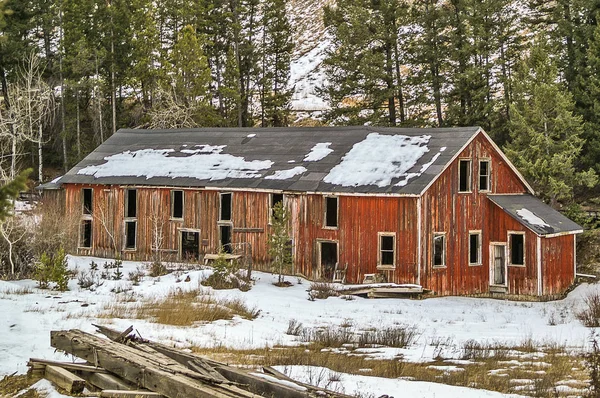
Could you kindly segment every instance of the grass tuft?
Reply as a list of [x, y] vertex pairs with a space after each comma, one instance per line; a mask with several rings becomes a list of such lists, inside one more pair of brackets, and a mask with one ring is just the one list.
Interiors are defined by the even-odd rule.
[[583, 298], [584, 309], [576, 313], [576, 317], [587, 327], [600, 327], [600, 293], [596, 292], [590, 292], [587, 296]]

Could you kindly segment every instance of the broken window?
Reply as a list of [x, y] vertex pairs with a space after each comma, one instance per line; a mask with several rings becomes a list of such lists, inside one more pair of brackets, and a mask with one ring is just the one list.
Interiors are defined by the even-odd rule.
[[91, 248], [92, 242], [92, 220], [83, 220], [80, 227], [80, 239], [79, 246], [83, 248]]
[[231, 221], [232, 217], [232, 193], [220, 193], [220, 221]]
[[283, 194], [279, 194], [273, 193], [270, 197], [270, 217], [271, 223], [274, 213], [274, 209], [276, 205], [283, 202], [284, 195]]
[[182, 190], [171, 190], [171, 217], [175, 219], [183, 219], [184, 198], [184, 194]]
[[325, 199], [325, 227], [334, 228], [338, 228], [338, 197], [328, 196]]
[[380, 250], [379, 265], [382, 266], [395, 266], [395, 234], [391, 233], [379, 233], [379, 246]]
[[482, 265], [481, 252], [481, 232], [471, 232], [469, 235], [469, 265]]
[[459, 192], [471, 192], [471, 159], [460, 159], [459, 162]]
[[125, 208], [125, 218], [137, 218], [137, 189], [126, 189]]
[[446, 265], [445, 260], [446, 255], [445, 250], [446, 250], [445, 243], [445, 234], [441, 233], [435, 233], [433, 237], [433, 267], [443, 267]]
[[479, 191], [490, 191], [490, 160], [479, 160]]
[[136, 232], [137, 222], [135, 221], [126, 221], [125, 224], [125, 249], [135, 249], [136, 247]]
[[91, 215], [92, 213], [93, 193], [93, 189], [91, 188], [83, 188], [82, 190], [83, 202], [82, 212], [86, 215]]
[[518, 233], [510, 233], [509, 236], [510, 265], [520, 265], [522, 266], [525, 265], [524, 258], [524, 238], [525, 238], [524, 234]]

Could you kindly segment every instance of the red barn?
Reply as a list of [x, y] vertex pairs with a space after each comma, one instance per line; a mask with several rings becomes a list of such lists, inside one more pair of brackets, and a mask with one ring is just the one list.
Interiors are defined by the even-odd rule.
[[345, 282], [360, 283], [366, 274], [382, 274], [389, 282], [418, 284], [440, 295], [494, 294], [554, 297], [566, 291], [576, 276], [575, 235], [583, 229], [536, 198], [527, 182], [481, 128], [414, 129], [363, 127], [322, 127], [318, 128], [152, 130], [120, 130], [58, 181], [65, 194], [66, 209], [81, 216], [78, 254], [141, 260], [148, 260], [157, 254], [178, 259], [202, 257], [215, 254], [223, 247], [233, 253], [250, 253], [255, 268], [268, 269], [269, 260], [267, 245], [273, 204], [282, 201], [291, 213], [294, 271], [311, 279], [331, 279], [335, 269], [345, 269]]

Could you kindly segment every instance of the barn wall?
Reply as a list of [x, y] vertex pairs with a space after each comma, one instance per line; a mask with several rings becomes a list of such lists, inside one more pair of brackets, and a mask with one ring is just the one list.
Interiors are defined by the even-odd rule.
[[[483, 135], [479, 134], [459, 155], [457, 159], [443, 172], [422, 197], [422, 252], [421, 285], [440, 295], [474, 294], [489, 292], [489, 243], [491, 239], [488, 220], [493, 218], [488, 212], [487, 193], [522, 193], [527, 191], [526, 187]], [[439, 268], [433, 267], [433, 232], [446, 232], [446, 266]], [[482, 265], [469, 266], [469, 231], [482, 231]], [[459, 169], [459, 159], [471, 159], [472, 163], [471, 185], [473, 190], [469, 193], [458, 193]], [[478, 192], [478, 163], [480, 159], [491, 159], [491, 192]]]
[[575, 274], [574, 260], [575, 248], [574, 235], [564, 235], [559, 237], [545, 238], [541, 238], [542, 256], [542, 289], [544, 295], [556, 295], [564, 293], [574, 282]]

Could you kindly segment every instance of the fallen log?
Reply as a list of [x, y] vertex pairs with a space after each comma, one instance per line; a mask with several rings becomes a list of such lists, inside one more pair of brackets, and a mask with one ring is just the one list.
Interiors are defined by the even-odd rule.
[[148, 390], [159, 393], [169, 398], [188, 397], [224, 398], [229, 397], [257, 397], [257, 396], [236, 386], [220, 384], [208, 385], [190, 376], [193, 372], [158, 352], [146, 352], [108, 340], [99, 338], [90, 334], [77, 330], [51, 331], [51, 343], [52, 347], [62, 350], [106, 369], [124, 379]]
[[69, 393], [76, 394], [82, 393], [85, 386], [85, 380], [72, 373], [65, 369], [52, 365], [46, 365], [45, 370], [44, 378], [45, 378], [55, 384]]

